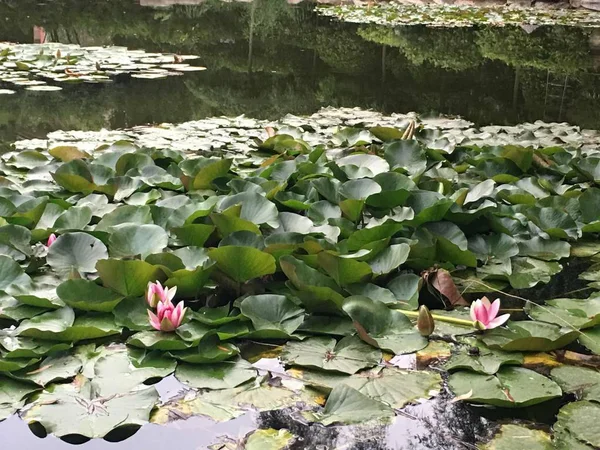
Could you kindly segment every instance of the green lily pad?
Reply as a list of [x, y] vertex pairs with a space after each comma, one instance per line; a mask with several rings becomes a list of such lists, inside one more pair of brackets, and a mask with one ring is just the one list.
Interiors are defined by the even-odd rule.
[[16, 262], [8, 256], [0, 255], [0, 289], [5, 290], [10, 287], [25, 284], [30, 284], [31, 280], [24, 272], [17, 262]]
[[73, 270], [83, 273], [92, 273], [96, 271], [96, 265], [99, 261], [108, 257], [108, 252], [106, 247], [102, 241], [86, 233], [79, 232], [63, 234], [53, 243], [48, 252], [47, 261], [53, 270], [61, 274], [68, 274]]
[[293, 333], [297, 330], [304, 320], [304, 310], [295, 304], [285, 296], [266, 294], [246, 297], [240, 304], [241, 313], [252, 321], [255, 331], [250, 335], [254, 338], [269, 339], [289, 339]]
[[338, 311], [344, 300], [343, 292], [333, 279], [306, 264], [302, 261], [290, 255], [287, 255], [280, 258], [279, 263], [283, 272], [289, 279], [295, 288], [307, 295], [302, 296], [303, 304], [311, 311], [328, 313]]
[[340, 286], [344, 286], [350, 284], [363, 282], [369, 279], [372, 274], [371, 269], [367, 263], [349, 258], [346, 258], [342, 255], [337, 255], [332, 252], [319, 252], [318, 259], [319, 264]]
[[310, 338], [300, 342], [288, 342], [280, 358], [287, 364], [315, 368], [330, 371], [335, 371], [349, 374], [353, 374], [362, 369], [375, 366], [380, 362], [382, 355], [380, 351], [368, 345], [355, 336], [347, 336], [338, 342], [334, 339], [323, 337]]
[[1, 378], [0, 385], [0, 421], [4, 420], [16, 412], [25, 402], [24, 398], [39, 388], [38, 387], [7, 378]]
[[148, 306], [145, 298], [133, 297], [127, 297], [112, 310], [116, 324], [134, 331], [147, 331], [152, 329], [152, 328], [149, 322], [148, 312]]
[[507, 278], [514, 289], [523, 289], [530, 288], [541, 282], [546, 283], [550, 282], [552, 276], [559, 272], [563, 268], [558, 262], [550, 262], [528, 257], [517, 257], [512, 259], [512, 274]]
[[147, 357], [142, 360], [141, 364], [137, 364], [129, 357], [126, 347], [122, 346], [113, 349], [96, 360], [94, 364], [94, 377], [92, 382], [98, 395], [106, 397], [125, 394], [137, 389], [147, 380], [159, 378], [163, 378], [174, 372], [176, 365], [175, 361], [162, 357]]
[[384, 421], [390, 419], [395, 416], [394, 410], [387, 405], [381, 402], [372, 399], [366, 395], [362, 394], [357, 390], [345, 385], [342, 385], [334, 387], [322, 412], [310, 413], [304, 413], [307, 419], [327, 425], [335, 423], [347, 424], [368, 422], [374, 420]]
[[559, 386], [551, 380], [531, 370], [519, 367], [502, 367], [494, 376], [465, 371], [454, 372], [449, 379], [449, 385], [454, 394], [467, 402], [487, 404], [503, 407], [525, 407], [537, 404], [561, 396], [562, 392]]
[[56, 291], [61, 300], [73, 308], [86, 311], [111, 312], [124, 298], [112, 290], [102, 287], [91, 281], [80, 279], [68, 280], [59, 285]]
[[83, 366], [82, 360], [75, 355], [65, 354], [58, 354], [60, 355], [50, 356], [40, 362], [40, 367], [36, 370], [25, 369], [25, 373], [14, 373], [13, 375], [20, 380], [32, 382], [40, 386], [44, 387], [54, 382], [68, 380], [73, 378], [79, 373]]
[[553, 369], [550, 374], [552, 379], [561, 387], [563, 391], [576, 394], [579, 400], [586, 400], [600, 402], [600, 374], [597, 370], [573, 366], [561, 366]]
[[53, 385], [37, 397], [30, 408], [21, 417], [29, 424], [38, 424], [44, 427], [47, 433], [53, 434], [59, 437], [80, 437], [84, 439], [103, 438], [109, 433], [121, 427], [139, 427], [148, 422], [151, 411], [158, 399], [158, 395], [154, 387], [110, 397], [101, 397], [95, 391], [91, 382], [83, 378], [79, 378], [72, 384]]
[[526, 448], [530, 450], [551, 450], [554, 448], [549, 434], [541, 430], [532, 429], [522, 425], [505, 424], [502, 425], [498, 434], [487, 444], [482, 448], [485, 450], [513, 450], [519, 448]]
[[235, 345], [228, 343], [220, 342], [218, 336], [210, 335], [201, 340], [200, 344], [195, 348], [191, 348], [187, 350], [170, 352], [170, 356], [181, 361], [192, 364], [207, 364], [218, 363], [230, 359], [239, 354], [239, 350]]
[[582, 331], [579, 337], [579, 342], [590, 350], [596, 355], [600, 355], [600, 325], [592, 328]]
[[247, 436], [245, 447], [246, 450], [284, 450], [293, 440], [296, 437], [286, 429], [279, 429], [277, 430], [271, 428], [267, 429], [261, 429], [254, 431]]
[[345, 300], [343, 308], [353, 321], [361, 339], [371, 345], [397, 354], [410, 353], [424, 348], [427, 344], [427, 340], [414, 328], [409, 319], [398, 311], [391, 310], [381, 302], [374, 301], [366, 297], [352, 296]]
[[257, 376], [257, 370], [253, 368], [251, 364], [242, 359], [238, 360], [207, 365], [200, 365], [180, 364], [177, 368], [175, 375], [178, 380], [191, 387], [201, 389], [221, 389], [234, 388], [244, 383], [253, 379]]
[[554, 426], [555, 431], [559, 445], [561, 441], [566, 440], [568, 442], [572, 439], [574, 442], [568, 447], [575, 450], [596, 448], [600, 447], [600, 428], [598, 425], [598, 418], [600, 414], [600, 406], [597, 402], [581, 401], [577, 401], [566, 405], [561, 408], [557, 416], [557, 421]]
[[166, 333], [155, 331], [142, 331], [135, 334], [128, 339], [127, 344], [138, 348], [142, 348], [152, 350], [172, 351], [173, 350], [185, 350], [193, 346], [195, 342], [188, 342], [180, 338], [177, 334], [171, 333]]
[[276, 269], [276, 262], [272, 255], [269, 254], [252, 247], [232, 246], [227, 246], [210, 250], [209, 255], [211, 259], [215, 260], [218, 268], [235, 281], [242, 283], [258, 277], [274, 273]]
[[140, 225], [136, 224], [123, 224], [112, 228], [112, 232], [109, 243], [110, 252], [112, 256], [121, 258], [141, 255], [142, 259], [151, 254], [161, 252], [168, 245], [168, 236], [165, 230], [157, 225], [147, 224]]
[[73, 310], [69, 307], [65, 307], [54, 311], [38, 315], [28, 320], [24, 320], [16, 330], [16, 334], [27, 337], [43, 338], [52, 337], [57, 333], [63, 332], [68, 328], [73, 325], [75, 318]]
[[562, 328], [559, 326], [542, 322], [526, 321], [509, 322], [506, 327], [494, 329], [485, 333], [481, 338], [486, 345], [493, 349], [498, 349], [506, 351], [550, 351], [564, 347], [575, 340], [579, 336], [579, 332], [575, 329], [569, 328]]
[[164, 272], [160, 268], [140, 260], [128, 260], [104, 259], [97, 262], [96, 267], [99, 275], [105, 286], [114, 290], [124, 296], [128, 297], [143, 296], [149, 282], [164, 281], [165, 277]]
[[527, 304], [526, 311], [533, 319], [566, 327], [570, 326], [579, 329], [583, 329], [593, 327], [600, 324], [600, 297], [591, 297], [587, 299], [578, 299], [564, 298], [548, 300], [544, 306], [532, 304]]
[[[523, 354], [515, 352], [507, 352], [499, 350], [493, 350], [488, 348], [480, 342], [474, 339], [470, 339], [466, 342], [471, 348], [460, 347], [459, 352], [453, 354], [449, 360], [443, 366], [445, 370], [452, 372], [461, 369], [466, 369], [474, 372], [491, 375], [496, 374], [502, 365], [521, 365], [524, 360]], [[469, 350], [473, 348], [478, 349], [475, 354]]]

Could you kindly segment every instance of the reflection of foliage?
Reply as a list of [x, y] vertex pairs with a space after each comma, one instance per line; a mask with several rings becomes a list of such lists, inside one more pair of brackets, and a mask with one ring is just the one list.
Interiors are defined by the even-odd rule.
[[463, 70], [481, 64], [483, 59], [476, 45], [473, 41], [473, 31], [467, 28], [441, 29], [414, 26], [391, 29], [382, 29], [376, 26], [362, 27], [359, 33], [365, 39], [382, 44], [400, 48], [412, 64], [419, 65], [428, 62], [437, 67], [454, 70]]
[[[152, 51], [198, 54], [209, 71], [158, 81], [151, 97], [147, 92], [152, 82], [120, 80], [107, 86], [81, 86], [50, 95], [30, 94], [3, 96], [0, 117], [0, 135], [12, 137], [15, 131], [35, 134], [56, 129], [115, 127], [150, 122], [175, 122], [222, 114], [235, 115], [243, 113], [260, 117], [276, 117], [290, 113], [311, 113], [321, 106], [362, 106], [390, 112], [415, 110], [459, 114], [481, 123], [504, 123], [543, 117], [546, 71], [569, 72], [570, 80], [579, 69], [562, 117], [588, 127], [597, 127], [597, 92], [595, 78], [579, 68], [589, 68], [592, 60], [588, 53], [588, 32], [566, 27], [542, 28], [529, 35], [519, 29], [438, 29], [414, 26], [397, 29], [373, 25], [359, 27], [353, 24], [329, 22], [315, 16], [310, 5], [290, 7], [282, 0], [258, 0], [256, 4], [208, 0], [196, 6], [176, 6], [164, 9], [144, 8], [132, 1], [110, 0], [83, 3], [79, 0], [52, 0], [52, 7], [38, 7], [38, 0], [0, 0], [0, 17], [9, 18], [0, 29], [0, 39], [31, 40], [33, 25], [40, 25], [63, 41], [103, 45], [115, 44]], [[513, 108], [514, 67], [522, 67], [518, 99], [520, 104]], [[252, 53], [249, 47], [251, 14], [254, 14]]]
[[[314, 36], [315, 40], [314, 46], [322, 60], [337, 71], [348, 73], [359, 73], [368, 70], [376, 64], [382, 51], [376, 45], [366, 42], [357, 35], [354, 29], [350, 27], [338, 24], [332, 24], [328, 26], [329, 33], [319, 33]], [[330, 36], [333, 31], [335, 37]]]
[[246, 35], [248, 34], [251, 26], [256, 37], [265, 38], [270, 37], [277, 33], [282, 27], [287, 27], [294, 24], [296, 16], [285, 0], [256, 0], [250, 3], [241, 3], [246, 6], [244, 13], [244, 20], [248, 25], [246, 28]]
[[484, 57], [491, 59], [496, 59], [517, 67], [531, 67], [544, 70], [548, 69], [557, 72], [577, 72], [591, 67], [591, 60], [588, 46], [581, 43], [587, 44], [589, 32], [571, 27], [544, 27], [529, 34], [519, 28], [483, 29], [477, 32], [477, 42]]

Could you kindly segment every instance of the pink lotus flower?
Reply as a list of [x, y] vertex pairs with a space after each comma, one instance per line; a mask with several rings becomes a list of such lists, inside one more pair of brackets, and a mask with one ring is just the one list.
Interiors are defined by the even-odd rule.
[[57, 239], [57, 237], [53, 232], [49, 237], [47, 242], [46, 247], [50, 247]]
[[177, 287], [170, 288], [164, 288], [159, 281], [154, 282], [156, 283], [149, 282], [147, 287], [146, 298], [148, 303], [151, 308], [156, 308], [159, 303], [162, 302], [172, 301], [176, 293]]
[[169, 298], [165, 301], [160, 301], [157, 306], [157, 314], [155, 314], [149, 310], [148, 312], [150, 323], [155, 330], [166, 332], [171, 332], [177, 329], [181, 324], [187, 310], [184, 306], [184, 302], [181, 302], [175, 307]]
[[475, 327], [480, 330], [492, 329], [502, 325], [510, 318], [510, 314], [506, 314], [496, 317], [500, 308], [500, 299], [496, 299], [492, 304], [485, 296], [482, 299], [474, 301], [471, 305], [470, 314], [471, 318], [475, 323]]

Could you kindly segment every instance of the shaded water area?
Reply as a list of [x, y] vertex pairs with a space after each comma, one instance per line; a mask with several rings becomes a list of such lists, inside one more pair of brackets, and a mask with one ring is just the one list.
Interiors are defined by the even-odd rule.
[[511, 124], [533, 120], [566, 121], [587, 128], [598, 128], [600, 120], [598, 116], [600, 32], [569, 27], [527, 27], [442, 29], [416, 26], [397, 28], [339, 23], [317, 15], [310, 5], [289, 6], [285, 1], [263, 0], [253, 3], [207, 1], [197, 5], [181, 5], [168, 8], [153, 8], [122, 0], [78, 1], [59, 0], [42, 3], [30, 0], [6, 1], [0, 2], [0, 40], [31, 42], [42, 33], [46, 40], [85, 45], [121, 45], [134, 49], [199, 55], [207, 71], [163, 80], [133, 80], [124, 75], [111, 84], [73, 85], [51, 95], [23, 91], [1, 98], [0, 137], [6, 141], [21, 137], [38, 137], [57, 129], [90, 129], [127, 127], [146, 123], [179, 122], [221, 115], [277, 119], [286, 114], [311, 114], [323, 106], [357, 106], [385, 112], [413, 111], [462, 115], [478, 124]]
[[[309, 4], [292, 6], [277, 0], [258, 0], [253, 3], [207, 1], [199, 4], [156, 7], [125, 0], [49, 0], [42, 2], [27, 0], [0, 0], [0, 41], [27, 43], [38, 40], [94, 46], [114, 45], [154, 52], [199, 55], [198, 63], [208, 70], [157, 80], [142, 80], [120, 75], [111, 83], [66, 85], [58, 92], [32, 92], [17, 88], [14, 95], [0, 95], [0, 143], [42, 137], [54, 130], [90, 130], [126, 128], [144, 124], [175, 123], [223, 115], [269, 119], [314, 113], [324, 106], [370, 108], [387, 114], [411, 111], [422, 113], [459, 115], [480, 125], [507, 125], [536, 120], [565, 122], [591, 129], [600, 129], [600, 31], [570, 27], [437, 29], [418, 26], [399, 28], [338, 23], [317, 15]], [[249, 431], [259, 428], [286, 428], [299, 437], [291, 449], [474, 449], [478, 443], [491, 437], [502, 423], [524, 421], [548, 430], [564, 400], [558, 399], [523, 410], [477, 407], [450, 401], [450, 394], [443, 391], [441, 397], [403, 409], [392, 425], [327, 427], [309, 423], [293, 409], [248, 414], [221, 424], [198, 416], [161, 426], [149, 423], [128, 439], [117, 443], [94, 440], [80, 445], [83, 450], [162, 448], [176, 445], [178, 450], [204, 449], [224, 436], [240, 441]], [[0, 448], [61, 450], [74, 448], [51, 435], [40, 441], [17, 416], [0, 423]], [[549, 286], [516, 293], [532, 299], [557, 297], [585, 286], [576, 278], [588, 265], [574, 260]], [[156, 385], [163, 400], [178, 394], [182, 386], [171, 376]], [[15, 88], [0, 82], [0, 88]]]

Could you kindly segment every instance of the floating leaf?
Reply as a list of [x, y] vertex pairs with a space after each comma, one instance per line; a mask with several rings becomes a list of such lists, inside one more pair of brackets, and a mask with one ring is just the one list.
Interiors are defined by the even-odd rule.
[[98, 261], [107, 258], [108, 254], [106, 246], [98, 239], [86, 233], [79, 232], [63, 234], [56, 240], [50, 248], [48, 253], [47, 260], [48, 264], [57, 272], [63, 274], [68, 274], [73, 270], [83, 273], [92, 273], [96, 271], [96, 265]]
[[144, 295], [148, 282], [164, 281], [165, 275], [161, 269], [144, 261], [136, 260], [127, 260], [105, 259], [97, 262], [96, 266], [99, 276], [103, 280], [104, 285], [127, 297]]
[[502, 425], [498, 434], [487, 444], [482, 448], [485, 450], [513, 450], [517, 448], [526, 448], [530, 450], [553, 450], [553, 446], [549, 434], [543, 431], [529, 428], [522, 425], [508, 424]]
[[315, 413], [305, 413], [305, 417], [323, 424], [328, 425], [335, 423], [347, 424], [368, 422], [374, 420], [382, 420], [391, 419], [395, 415], [393, 409], [381, 402], [374, 400], [354, 389], [345, 385], [341, 385], [333, 388], [323, 411]]
[[288, 342], [281, 356], [282, 360], [288, 364], [352, 374], [364, 368], [371, 367], [378, 364], [382, 355], [380, 351], [366, 344], [357, 337], [349, 335], [338, 342], [334, 339], [323, 337], [310, 338], [300, 342]]
[[464, 371], [454, 372], [449, 379], [449, 386], [456, 396], [461, 396], [472, 390], [472, 395], [468, 396], [467, 402], [488, 404], [503, 407], [525, 407], [537, 404], [561, 396], [562, 392], [558, 385], [549, 379], [531, 370], [519, 367], [503, 367], [493, 376]]
[[251, 247], [235, 246], [226, 246], [210, 250], [209, 255], [216, 263], [218, 268], [235, 281], [240, 283], [248, 281], [255, 278], [274, 273], [276, 269], [275, 260], [272, 255]]
[[485, 333], [481, 338], [488, 347], [499, 349], [506, 351], [549, 351], [564, 347], [579, 337], [579, 333], [576, 329], [568, 328], [563, 328], [559, 326], [542, 322], [526, 321], [520, 321], [518, 322], [509, 322], [506, 327], [493, 329]]
[[178, 380], [191, 387], [201, 389], [219, 389], [234, 388], [250, 380], [254, 379], [257, 375], [257, 371], [249, 363], [242, 359], [235, 361], [225, 362], [207, 365], [200, 365], [180, 364], [177, 369], [175, 374]]
[[409, 319], [398, 311], [388, 309], [384, 304], [365, 297], [354, 296], [346, 299], [343, 306], [344, 311], [351, 317], [361, 339], [373, 346], [398, 354], [409, 353], [422, 349], [427, 345], [427, 340], [414, 329]]
[[256, 338], [273, 339], [284, 339], [289, 338], [292, 334], [302, 323], [304, 319], [304, 310], [300, 308], [285, 296], [279, 295], [270, 295], [266, 294], [246, 297], [240, 304], [240, 309], [243, 315], [250, 319], [256, 331], [252, 333], [252, 337]]
[[[158, 394], [153, 387], [121, 395], [104, 398], [95, 393], [91, 381], [81, 378], [71, 384], [53, 385], [37, 397], [30, 408], [22, 416], [27, 423], [42, 425], [47, 432], [63, 438], [74, 437], [83, 437], [84, 439], [101, 438], [120, 427], [139, 427], [147, 422], [151, 411], [158, 399]], [[102, 414], [96, 413], [100, 407]]]
[[57, 294], [66, 304], [76, 309], [87, 311], [110, 312], [123, 300], [123, 297], [111, 290], [102, 287], [91, 281], [80, 279], [74, 280], [67, 280], [57, 287]]

